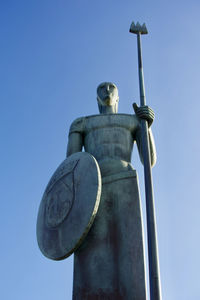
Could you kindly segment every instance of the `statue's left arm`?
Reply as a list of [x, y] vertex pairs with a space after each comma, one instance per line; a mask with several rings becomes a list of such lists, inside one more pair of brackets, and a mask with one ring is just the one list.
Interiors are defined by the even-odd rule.
[[83, 143], [83, 130], [84, 118], [78, 118], [80, 119], [76, 119], [71, 125], [69, 132], [68, 142], [67, 151], [67, 157], [74, 153], [82, 151]]
[[143, 163], [142, 144], [142, 129], [140, 125], [140, 123], [141, 119], [145, 119], [148, 123], [148, 127], [149, 141], [150, 151], [151, 165], [152, 167], [155, 165], [157, 157], [156, 154], [156, 149], [154, 140], [151, 128], [150, 128], [154, 120], [154, 114], [153, 110], [149, 107], [147, 106], [139, 107], [138, 108], [136, 104], [133, 105], [137, 118], [138, 116], [139, 124], [139, 125], [136, 131], [136, 135], [135, 136], [139, 153], [141, 162]]

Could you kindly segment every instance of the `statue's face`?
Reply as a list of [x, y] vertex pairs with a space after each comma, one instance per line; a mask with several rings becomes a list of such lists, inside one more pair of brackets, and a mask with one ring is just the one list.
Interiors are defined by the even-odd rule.
[[97, 89], [97, 98], [99, 105], [104, 106], [112, 106], [116, 105], [119, 99], [117, 87], [112, 83], [108, 82], [104, 82], [99, 85]]

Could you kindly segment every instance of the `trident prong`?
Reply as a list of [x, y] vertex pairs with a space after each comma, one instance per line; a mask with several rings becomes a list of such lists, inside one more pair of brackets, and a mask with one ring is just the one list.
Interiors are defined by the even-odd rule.
[[148, 34], [148, 31], [144, 22], [143, 25], [140, 25], [139, 21], [138, 23], [137, 21], [136, 26], [134, 22], [133, 21], [130, 27], [130, 30], [128, 30], [132, 33], [139, 34], [137, 33], [144, 34]]

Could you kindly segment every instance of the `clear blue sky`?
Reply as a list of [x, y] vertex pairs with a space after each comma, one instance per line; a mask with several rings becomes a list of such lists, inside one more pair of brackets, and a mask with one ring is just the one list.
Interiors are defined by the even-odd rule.
[[[0, 120], [1, 154], [1, 204], [0, 230], [1, 238], [0, 299], [5, 300], [70, 300], [72, 291], [72, 267], [73, 257], [60, 262], [51, 261], [42, 256], [37, 246], [35, 230], [38, 207], [45, 187], [51, 175], [65, 157], [69, 125], [76, 117], [97, 113], [96, 96], [96, 86], [103, 81], [113, 81], [118, 86], [120, 95], [119, 112], [132, 113], [132, 101], [139, 102], [136, 43], [136, 37], [128, 32], [132, 20], [146, 22], [150, 34], [142, 38], [147, 103], [155, 110], [156, 120], [152, 127], [157, 145], [158, 161], [153, 171], [156, 207], [163, 300], [200, 300], [199, 270], [200, 234], [199, 213], [200, 209], [199, 182], [200, 158], [199, 123], [200, 101], [199, 97], [200, 65], [200, 20], [199, 16], [200, 6], [199, 0], [138, 1], [106, 0], [97, 1], [93, 0], [42, 0], [26, 1], [2, 0], [0, 4], [0, 66], [0, 82], [1, 116]], [[132, 161], [139, 174], [140, 179], [142, 200], [144, 205], [143, 172], [136, 149]]]

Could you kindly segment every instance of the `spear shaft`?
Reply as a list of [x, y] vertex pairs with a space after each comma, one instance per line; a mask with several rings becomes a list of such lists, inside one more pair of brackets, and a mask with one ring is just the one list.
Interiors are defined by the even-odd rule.
[[[150, 294], [150, 300], [162, 300], [161, 291], [160, 279], [159, 264], [158, 251], [157, 240], [156, 221], [154, 204], [153, 185], [151, 167], [150, 148], [149, 141], [148, 124], [146, 120], [142, 119], [141, 118], [142, 138], [142, 147], [144, 166], [145, 191], [146, 199], [146, 208], [147, 228], [148, 250], [149, 272]], [[140, 105], [142, 106], [146, 105], [145, 91], [144, 82], [143, 68], [142, 63], [141, 38], [141, 33], [148, 33], [147, 32], [142, 32], [142, 27], [144, 30], [144, 27], [139, 25], [139, 23], [135, 26], [133, 22], [131, 26], [130, 32], [137, 34], [138, 62], [139, 81], [140, 93]], [[134, 25], [137, 31], [133, 31], [131, 30]], [[140, 30], [137, 29], [140, 28]]]

